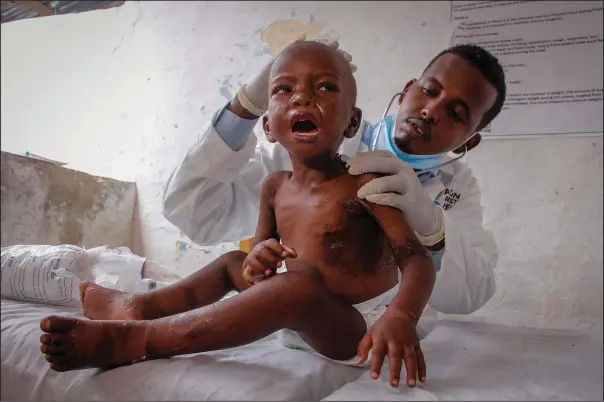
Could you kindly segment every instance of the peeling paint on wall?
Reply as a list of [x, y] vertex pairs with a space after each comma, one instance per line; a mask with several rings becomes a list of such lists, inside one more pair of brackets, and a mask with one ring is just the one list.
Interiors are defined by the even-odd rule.
[[219, 93], [229, 102], [233, 99], [234, 95], [234, 86], [232, 82], [231, 81], [232, 77], [231, 75], [227, 75], [221, 83], [221, 85], [219, 89]]
[[179, 252], [185, 252], [189, 246], [186, 242], [179, 240], [177, 240], [175, 245], [176, 247], [176, 251]]
[[337, 40], [338, 38], [323, 32], [326, 23], [315, 20], [313, 16], [307, 25], [300, 21], [292, 19], [282, 20], [276, 20], [265, 29], [261, 35], [261, 40], [268, 44], [270, 53], [274, 56], [289, 43], [293, 41], [301, 35], [306, 34], [306, 39], [314, 39]]

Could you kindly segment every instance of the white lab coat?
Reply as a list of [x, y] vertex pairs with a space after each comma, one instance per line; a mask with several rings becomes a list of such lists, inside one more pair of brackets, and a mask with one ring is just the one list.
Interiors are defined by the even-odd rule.
[[[291, 162], [285, 149], [277, 144], [257, 143], [256, 135], [251, 135], [243, 148], [234, 152], [218, 134], [209, 121], [204, 128], [198, 142], [192, 147], [173, 172], [165, 188], [163, 210], [165, 217], [196, 243], [202, 245], [212, 245], [227, 241], [237, 241], [253, 237], [258, 219], [260, 190], [263, 179], [270, 173], [281, 170], [291, 170]], [[444, 218], [446, 244], [432, 296], [420, 322], [420, 332], [424, 335], [431, 331], [436, 321], [436, 314], [430, 307], [443, 313], [454, 314], [468, 314], [480, 308], [491, 298], [495, 291], [494, 269], [498, 255], [497, 248], [491, 233], [483, 228], [480, 199], [481, 193], [473, 174], [466, 164], [458, 161], [442, 168], [437, 177], [423, 183], [428, 194], [442, 206]], [[346, 139], [340, 149], [340, 153], [351, 157], [364, 148], [360, 134], [350, 139]], [[363, 132], [363, 126], [358, 132]]]

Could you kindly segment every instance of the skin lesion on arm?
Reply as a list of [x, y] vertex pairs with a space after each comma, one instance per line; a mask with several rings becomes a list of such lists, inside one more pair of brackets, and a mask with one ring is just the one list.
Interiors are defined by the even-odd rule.
[[[429, 254], [425, 247], [416, 239], [412, 239], [402, 244], [391, 244], [394, 242], [390, 241], [390, 245], [397, 261], [404, 263], [410, 258], [416, 256], [430, 258]], [[401, 267], [402, 270], [405, 267]]]
[[[411, 319], [418, 321], [432, 293], [436, 277], [436, 270], [432, 259], [427, 249], [422, 245], [406, 220], [403, 213], [396, 208], [363, 202], [363, 203], [382, 229], [391, 249], [402, 275], [402, 281], [398, 293], [391, 305], [396, 307], [408, 314]], [[372, 174], [359, 176], [359, 188], [377, 176]]]
[[[430, 258], [430, 254], [427, 249], [423, 246], [405, 219], [403, 213], [396, 208], [370, 203], [366, 201], [362, 201], [363, 205], [379, 224], [383, 231], [399, 264], [399, 268], [403, 269], [402, 264], [410, 257], [417, 256]], [[358, 189], [375, 178], [382, 177], [381, 175], [373, 174], [363, 174], [358, 177]]]

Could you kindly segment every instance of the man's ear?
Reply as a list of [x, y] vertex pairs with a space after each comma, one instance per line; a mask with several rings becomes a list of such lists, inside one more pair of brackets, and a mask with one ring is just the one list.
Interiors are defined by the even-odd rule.
[[362, 109], [355, 107], [348, 125], [343, 135], [347, 138], [353, 138], [357, 133], [362, 121]]
[[480, 144], [482, 138], [480, 133], [477, 133], [469, 139], [465, 144], [453, 150], [453, 153], [457, 154], [461, 154], [464, 152], [464, 148], [467, 148], [468, 153], [471, 149], [472, 149], [479, 145], [479, 142]]
[[408, 81], [403, 90], [403, 94], [400, 96], [399, 97], [398, 101], [399, 105], [401, 104], [404, 97], [407, 92], [412, 85], [418, 80], [415, 79], [411, 79], [413, 80]]
[[270, 132], [270, 129], [267, 115], [264, 115], [263, 118], [263, 130], [267, 139], [270, 143], [275, 143], [277, 142]]

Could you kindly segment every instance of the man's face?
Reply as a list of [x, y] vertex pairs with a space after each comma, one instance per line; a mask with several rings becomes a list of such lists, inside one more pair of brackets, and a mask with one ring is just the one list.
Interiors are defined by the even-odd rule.
[[395, 144], [406, 153], [421, 155], [437, 154], [450, 151], [462, 145], [476, 130], [484, 116], [496, 102], [497, 92], [479, 70], [459, 56], [447, 53], [436, 59], [417, 81], [409, 83], [405, 94], [401, 101], [396, 120]]
[[328, 154], [335, 154], [344, 137], [353, 137], [361, 120], [360, 110], [354, 107], [356, 93], [352, 76], [347, 61], [334, 50], [325, 45], [313, 42], [304, 42], [294, 46], [275, 61], [270, 74], [268, 116], [264, 116], [264, 125], [269, 141], [278, 142], [292, 154], [302, 158], [312, 158]]

